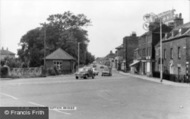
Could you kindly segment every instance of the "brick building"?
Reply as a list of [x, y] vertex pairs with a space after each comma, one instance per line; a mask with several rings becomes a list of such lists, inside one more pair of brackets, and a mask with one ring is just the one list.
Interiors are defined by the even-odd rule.
[[[190, 80], [189, 77], [190, 70], [189, 66], [190, 60], [190, 22], [185, 24], [184, 24], [175, 28], [170, 32], [166, 34], [164, 38], [162, 43], [163, 43], [162, 53], [163, 55], [163, 71], [165, 75], [169, 74], [169, 77], [163, 77], [165, 78], [169, 78], [169, 80], [182, 81], [188, 81]], [[160, 45], [158, 44], [155, 48], [157, 53], [156, 54], [156, 65], [155, 70], [159, 72], [160, 66], [159, 60], [160, 61], [159, 55]]]
[[70, 55], [66, 52], [60, 48], [56, 50], [47, 56], [45, 57], [46, 61], [46, 67], [48, 68], [52, 68], [56, 67], [56, 69], [62, 73], [73, 73], [75, 70], [75, 66], [76, 62], [75, 58]]
[[[160, 29], [159, 24], [158, 26], [145, 33], [141, 36], [140, 37], [138, 43], [139, 41], [138, 48], [138, 59], [136, 59], [140, 61], [140, 66], [139, 73], [143, 75], [153, 76], [151, 75], [153, 74], [155, 67], [154, 69], [155, 65], [155, 49], [156, 43], [157, 45], [160, 41]], [[171, 29], [171, 28], [165, 25], [162, 25], [162, 34], [163, 32], [162, 36], [164, 36], [164, 34], [172, 30]]]
[[124, 59], [125, 67], [124, 71], [129, 71], [130, 69], [130, 65], [133, 61], [134, 57], [134, 52], [135, 50], [138, 46], [138, 42], [139, 36], [138, 38], [135, 32], [134, 32], [130, 35], [132, 36], [127, 36], [123, 38], [123, 42], [124, 54]]

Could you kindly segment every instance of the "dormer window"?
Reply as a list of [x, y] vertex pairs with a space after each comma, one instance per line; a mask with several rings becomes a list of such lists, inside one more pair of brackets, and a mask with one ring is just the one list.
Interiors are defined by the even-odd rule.
[[181, 27], [179, 30], [179, 35], [181, 35], [182, 31]]
[[174, 37], [174, 31], [171, 32], [171, 37]]
[[167, 39], [168, 35], [166, 32], [165, 37], [165, 41]]

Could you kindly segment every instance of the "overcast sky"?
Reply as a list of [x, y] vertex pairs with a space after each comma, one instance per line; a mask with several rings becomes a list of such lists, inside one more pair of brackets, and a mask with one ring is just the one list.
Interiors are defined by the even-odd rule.
[[88, 49], [91, 53], [97, 57], [101, 57], [106, 55], [111, 51], [109, 50], [115, 51], [115, 47], [119, 46], [122, 43], [123, 37], [128, 36], [134, 31], [136, 32], [138, 36], [142, 35], [145, 31], [142, 26], [144, 22], [143, 19], [144, 14], [152, 12], [156, 14], [169, 10], [174, 9], [177, 11], [174, 13], [181, 13], [185, 23], [190, 21], [189, 19], [190, 17], [190, 5], [189, 0], [0, 0], [0, 47], [8, 48], [11, 52], [17, 53], [18, 45], [22, 36], [28, 31], [35, 28], [40, 26], [40, 22], [41, 23], [45, 22], [48, 16], [52, 14], [63, 13], [66, 11], [70, 11], [75, 14], [84, 13], [90, 21], [91, 19], [92, 25], [87, 28], [89, 36], [88, 37], [90, 41]]

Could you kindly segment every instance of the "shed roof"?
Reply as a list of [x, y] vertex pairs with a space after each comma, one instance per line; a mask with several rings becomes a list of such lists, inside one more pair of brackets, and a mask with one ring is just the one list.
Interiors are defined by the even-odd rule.
[[66, 52], [60, 48], [59, 48], [44, 58], [47, 59], [53, 59], [51, 60], [55, 59], [68, 60], [75, 60], [75, 58], [74, 57], [70, 55]]

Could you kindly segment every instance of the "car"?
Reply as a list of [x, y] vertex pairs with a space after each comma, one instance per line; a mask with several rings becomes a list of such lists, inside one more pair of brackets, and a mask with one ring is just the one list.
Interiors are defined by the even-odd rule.
[[95, 77], [93, 73], [93, 69], [90, 67], [82, 67], [84, 68], [80, 68], [75, 74], [76, 79], [77, 79], [81, 78], [86, 79], [90, 77], [93, 79], [95, 78], [93, 77]]
[[104, 66], [102, 65], [99, 67], [102, 69], [104, 69]]
[[95, 76], [99, 74], [98, 70], [96, 68], [92, 68], [93, 70], [93, 72]]
[[95, 64], [93, 64], [94, 69], [96, 67], [98, 66]]
[[107, 68], [103, 68], [105, 69], [102, 71], [102, 76], [112, 76], [111, 69], [106, 67]]

